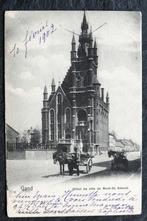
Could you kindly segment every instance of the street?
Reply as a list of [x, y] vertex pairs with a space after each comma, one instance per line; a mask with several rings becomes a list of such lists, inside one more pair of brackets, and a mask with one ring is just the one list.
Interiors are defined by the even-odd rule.
[[131, 176], [131, 177], [136, 175], [140, 173], [141, 169], [140, 168], [140, 160], [139, 153], [137, 152], [127, 153], [127, 158], [129, 161], [129, 169], [127, 172], [119, 171], [112, 171], [111, 168], [111, 160], [113, 159], [108, 157], [107, 153], [104, 153], [93, 158], [93, 166], [90, 172], [87, 174], [84, 166], [80, 166], [80, 176], [77, 176], [76, 172], [72, 175], [74, 176], [69, 176], [67, 165], [65, 165], [65, 175], [60, 175], [59, 170], [59, 164], [54, 164], [52, 160], [7, 160], [7, 183], [8, 187], [16, 186], [18, 185], [30, 183], [47, 183], [58, 184], [66, 182], [82, 180], [91, 179], [97, 179], [98, 177], [105, 176], [107, 177], [112, 176], [124, 176], [124, 175], [128, 177]]

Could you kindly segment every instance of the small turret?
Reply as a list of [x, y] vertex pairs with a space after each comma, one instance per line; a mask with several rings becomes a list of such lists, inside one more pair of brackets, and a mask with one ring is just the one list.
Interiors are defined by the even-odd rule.
[[94, 48], [97, 48], [97, 43], [95, 38], [94, 44]]
[[88, 51], [88, 55], [91, 59], [93, 56], [93, 49], [94, 51], [93, 46], [93, 39], [92, 32], [92, 28], [91, 26], [89, 37], [90, 42], [89, 45]]
[[53, 93], [55, 93], [55, 87], [56, 87], [54, 78], [53, 77], [51, 86], [52, 92]]
[[104, 100], [104, 88], [101, 88], [101, 98], [103, 102]]
[[48, 98], [48, 94], [46, 85], [45, 84], [43, 95], [43, 108], [46, 109], [47, 108]]
[[74, 33], [73, 35], [72, 42], [71, 55], [71, 61], [75, 61], [76, 59], [76, 43]]
[[109, 95], [107, 91], [106, 98], [106, 103], [109, 104]]
[[49, 138], [48, 137], [49, 132], [48, 129], [48, 94], [46, 85], [45, 84], [43, 95], [43, 101], [42, 116], [42, 141], [43, 145], [45, 145], [46, 147]]
[[97, 49], [97, 43], [95, 38], [94, 45], [94, 59], [96, 66], [98, 64], [98, 60]]
[[72, 51], [75, 51], [76, 50], [75, 45], [76, 47], [76, 43], [74, 34], [73, 33], [72, 44]]
[[43, 99], [46, 100], [48, 99], [48, 94], [46, 85], [45, 84], [43, 95]]

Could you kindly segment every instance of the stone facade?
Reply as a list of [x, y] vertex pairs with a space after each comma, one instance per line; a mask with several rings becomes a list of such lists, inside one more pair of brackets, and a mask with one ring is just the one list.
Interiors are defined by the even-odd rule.
[[81, 26], [81, 32], [79, 36], [78, 50], [76, 46], [75, 36], [73, 35], [71, 46], [71, 65], [67, 72], [63, 81], [56, 90], [54, 78], [51, 87], [52, 92], [49, 97], [46, 86], [45, 85], [43, 97], [42, 120], [42, 141], [43, 145], [48, 145], [50, 148], [55, 146], [58, 141], [62, 139], [67, 140], [71, 138], [75, 140], [82, 139], [84, 146], [84, 150], [88, 152], [90, 148], [99, 148], [106, 150], [108, 149], [109, 137], [108, 129], [109, 115], [109, 98], [108, 93], [104, 97], [104, 88], [101, 88], [101, 85], [97, 77], [98, 62], [97, 45], [96, 41], [93, 40], [92, 31], [89, 31], [89, 26], [86, 20], [86, 16], [84, 12], [83, 20]]

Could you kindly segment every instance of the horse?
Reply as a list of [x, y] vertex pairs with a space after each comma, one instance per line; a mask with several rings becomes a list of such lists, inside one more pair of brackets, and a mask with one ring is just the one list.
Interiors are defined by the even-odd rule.
[[79, 165], [76, 158], [76, 154], [75, 153], [69, 154], [65, 153], [67, 152], [59, 151], [61, 152], [55, 151], [57, 152], [53, 153], [53, 157], [54, 163], [57, 163], [58, 160], [60, 167], [60, 175], [64, 175], [65, 173], [65, 164], [67, 164], [68, 165], [69, 175], [71, 175], [72, 177], [73, 173], [73, 169], [76, 169], [77, 171], [77, 175], [79, 175]]
[[59, 152], [57, 151], [53, 153], [53, 157], [54, 163], [57, 163], [58, 160], [60, 167], [60, 175], [64, 175], [65, 171], [65, 164], [67, 164], [67, 161], [66, 152], [61, 151]]

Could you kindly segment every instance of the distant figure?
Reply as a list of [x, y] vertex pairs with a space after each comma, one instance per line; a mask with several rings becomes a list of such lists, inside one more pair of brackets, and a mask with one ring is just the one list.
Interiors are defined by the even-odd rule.
[[70, 152], [73, 153], [74, 151], [74, 147], [75, 143], [74, 145], [74, 141], [75, 140], [71, 139]]
[[77, 147], [74, 148], [75, 152], [75, 160], [77, 172], [78, 177], [79, 175], [79, 170], [80, 156], [80, 152]]
[[83, 151], [83, 143], [81, 138], [79, 144], [79, 150], [81, 154]]

